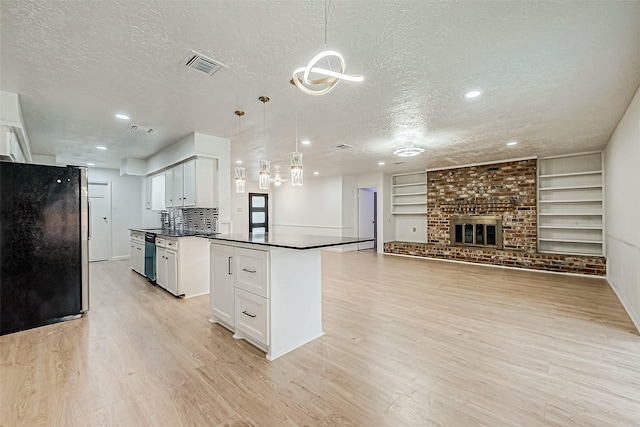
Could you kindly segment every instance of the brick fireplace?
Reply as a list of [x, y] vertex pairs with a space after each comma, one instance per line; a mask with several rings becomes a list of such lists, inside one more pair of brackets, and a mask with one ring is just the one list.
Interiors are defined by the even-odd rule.
[[[390, 253], [535, 269], [597, 275], [606, 275], [605, 257], [549, 254], [537, 253], [537, 201], [536, 179], [537, 159], [517, 161], [427, 172], [427, 243], [385, 242], [385, 252]], [[487, 234], [494, 230], [474, 225], [478, 222], [483, 223], [482, 218], [493, 218], [500, 221], [502, 236], [495, 236], [495, 244], [487, 244]], [[456, 240], [456, 227], [463, 233], [462, 242]], [[464, 240], [471, 238], [471, 244], [464, 244]]]

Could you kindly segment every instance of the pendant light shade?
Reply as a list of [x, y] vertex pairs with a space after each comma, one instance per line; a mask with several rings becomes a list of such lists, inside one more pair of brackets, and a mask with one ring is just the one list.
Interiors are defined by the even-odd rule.
[[245, 168], [243, 167], [236, 167], [235, 170], [235, 179], [236, 193], [245, 193], [245, 185], [246, 181], [245, 174]]
[[266, 160], [260, 161], [259, 184], [259, 188], [265, 190], [270, 189], [270, 161]]
[[293, 186], [303, 186], [303, 171], [302, 160], [303, 154], [297, 151], [290, 153], [291, 167], [291, 182]]

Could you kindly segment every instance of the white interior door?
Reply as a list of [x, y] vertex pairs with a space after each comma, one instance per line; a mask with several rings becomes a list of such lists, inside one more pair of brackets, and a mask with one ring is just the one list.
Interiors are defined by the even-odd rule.
[[[365, 188], [360, 188], [358, 191], [358, 238], [375, 238], [375, 196], [374, 198], [375, 189]], [[374, 248], [374, 241], [371, 242], [358, 243], [358, 249], [361, 250]]]
[[109, 260], [110, 256], [110, 241], [111, 199], [111, 187], [110, 183], [89, 183], [88, 187], [90, 207], [90, 229], [91, 237], [89, 241], [89, 262], [98, 261]]

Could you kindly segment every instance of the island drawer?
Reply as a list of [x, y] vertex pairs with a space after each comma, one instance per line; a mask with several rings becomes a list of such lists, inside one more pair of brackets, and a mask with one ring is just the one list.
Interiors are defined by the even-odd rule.
[[265, 298], [269, 298], [269, 266], [268, 262], [269, 256], [269, 252], [240, 248], [235, 248], [236, 287], [260, 296]]
[[235, 299], [236, 306], [235, 315], [235, 324], [236, 332], [239, 332], [266, 346], [270, 345], [269, 334], [269, 300], [267, 299], [236, 288]]

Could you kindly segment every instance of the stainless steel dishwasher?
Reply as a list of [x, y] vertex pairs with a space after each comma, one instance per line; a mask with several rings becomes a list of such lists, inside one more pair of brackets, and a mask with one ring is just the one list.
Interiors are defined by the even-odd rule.
[[156, 234], [147, 232], [145, 235], [144, 267], [144, 274], [150, 281], [155, 283], [157, 270], [156, 263], [156, 246], [155, 244]]

